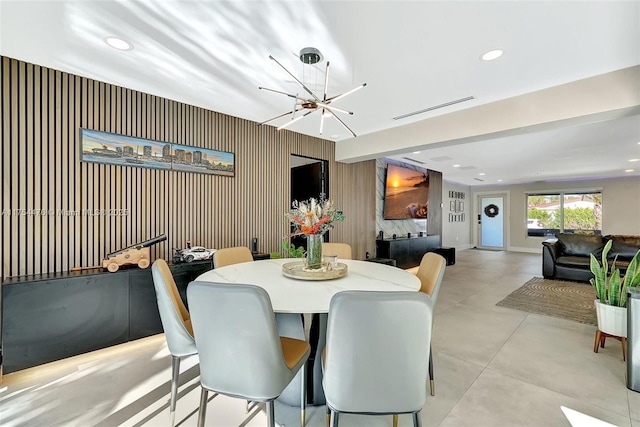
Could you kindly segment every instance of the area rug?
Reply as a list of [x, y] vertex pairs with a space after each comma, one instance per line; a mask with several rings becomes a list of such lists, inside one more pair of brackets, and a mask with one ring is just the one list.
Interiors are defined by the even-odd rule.
[[529, 312], [567, 319], [587, 324], [597, 325], [596, 315], [594, 306], [595, 290], [590, 284], [565, 281], [551, 280], [534, 277], [495, 305]]

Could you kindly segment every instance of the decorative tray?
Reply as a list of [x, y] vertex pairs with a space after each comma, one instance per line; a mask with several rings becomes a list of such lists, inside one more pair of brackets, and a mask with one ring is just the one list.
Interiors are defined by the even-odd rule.
[[282, 271], [285, 276], [295, 279], [315, 281], [326, 280], [330, 280], [344, 277], [347, 273], [348, 268], [347, 265], [339, 262], [334, 266], [330, 265], [325, 265], [320, 269], [314, 270], [310, 270], [305, 267], [304, 261], [297, 261], [283, 264], [282, 267]]

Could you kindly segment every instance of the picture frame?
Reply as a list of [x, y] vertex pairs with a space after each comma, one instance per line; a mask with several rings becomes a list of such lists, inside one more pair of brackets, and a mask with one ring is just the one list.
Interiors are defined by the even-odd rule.
[[171, 169], [170, 159], [163, 154], [170, 153], [170, 144], [141, 138], [137, 138], [105, 132], [80, 128], [80, 156], [82, 162], [109, 164], [124, 166], [132, 166], [156, 169]]
[[81, 128], [80, 133], [80, 162], [107, 164], [187, 172], [235, 176], [235, 158], [234, 153], [158, 141]]
[[234, 176], [234, 153], [225, 152], [197, 147], [175, 144], [171, 144], [172, 170], [186, 172], [216, 174], [230, 176]]

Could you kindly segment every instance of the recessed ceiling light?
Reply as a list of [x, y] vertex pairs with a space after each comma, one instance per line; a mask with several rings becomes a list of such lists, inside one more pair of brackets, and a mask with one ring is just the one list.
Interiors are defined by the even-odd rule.
[[453, 165], [454, 168], [457, 168], [461, 166], [458, 164]]
[[133, 45], [126, 40], [118, 37], [113, 36], [109, 36], [104, 38], [105, 43], [111, 47], [118, 50], [125, 51], [133, 50]]
[[502, 182], [503, 180], [502, 179], [498, 179], [497, 182]]
[[485, 61], [491, 61], [496, 59], [503, 55], [503, 51], [500, 49], [496, 49], [487, 52], [481, 56], [481, 59]]
[[414, 151], [413, 154], [418, 154], [421, 152], [419, 151]]
[[635, 159], [631, 159], [628, 161], [632, 162], [636, 162], [640, 161], [640, 159], [634, 158]]
[[634, 170], [632, 169], [629, 169], [625, 170], [625, 172], [630, 173], [630, 172], [634, 172]]
[[486, 173], [482, 173], [482, 172], [477, 175], [482, 176], [486, 175]]

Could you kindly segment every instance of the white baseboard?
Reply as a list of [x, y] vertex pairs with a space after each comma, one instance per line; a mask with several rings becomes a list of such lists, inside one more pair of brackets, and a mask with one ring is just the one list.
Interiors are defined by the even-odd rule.
[[467, 245], [458, 245], [454, 246], [456, 250], [456, 251], [460, 251], [474, 248], [474, 245], [470, 244], [465, 244]]
[[541, 254], [542, 252], [542, 246], [539, 248], [517, 247], [508, 247], [507, 249], [508, 251], [519, 252], [530, 253]]
[[[507, 247], [506, 250], [508, 251], [519, 252], [530, 253], [541, 254], [542, 252], [542, 246], [540, 249], [523, 247], [515, 247], [511, 246], [513, 247]], [[475, 248], [476, 246], [472, 244], [467, 244], [463, 245], [457, 245], [452, 247], [455, 247], [456, 251], [460, 251]], [[451, 247], [449, 246], [444, 246], [447, 247]]]

